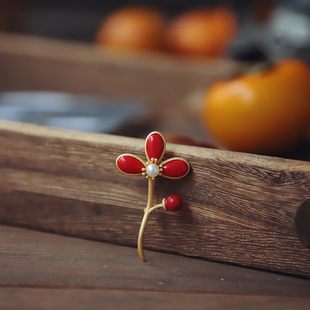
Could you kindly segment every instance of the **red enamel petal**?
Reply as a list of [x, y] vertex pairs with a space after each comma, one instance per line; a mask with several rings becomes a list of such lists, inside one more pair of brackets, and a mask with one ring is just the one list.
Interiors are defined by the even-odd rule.
[[172, 160], [164, 164], [162, 168], [163, 169], [162, 174], [162, 176], [170, 178], [180, 178], [184, 176], [188, 173], [189, 169], [187, 162], [181, 159], [174, 159], [176, 160]]
[[146, 146], [146, 150], [149, 161], [152, 158], [160, 160], [162, 156], [164, 151], [165, 146], [165, 142], [162, 136], [157, 133], [153, 133], [155, 134], [150, 134], [147, 139]]
[[129, 174], [140, 174], [143, 172], [142, 169], [145, 168], [144, 164], [136, 158], [130, 155], [124, 155], [120, 157], [119, 157], [117, 161], [117, 167], [123, 172]]

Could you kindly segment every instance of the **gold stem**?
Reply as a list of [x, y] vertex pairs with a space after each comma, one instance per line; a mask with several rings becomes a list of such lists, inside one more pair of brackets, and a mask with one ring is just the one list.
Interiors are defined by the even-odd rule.
[[140, 257], [143, 262], [145, 261], [145, 258], [143, 250], [143, 236], [144, 232], [148, 219], [150, 213], [149, 211], [152, 205], [153, 200], [154, 184], [154, 179], [150, 178], [148, 180], [148, 200], [147, 204], [143, 218], [140, 228], [138, 240], [138, 252]]
[[155, 210], [159, 208], [163, 208], [163, 205], [161, 204], [157, 204], [159, 205], [156, 205], [151, 208], [150, 207], [149, 214], [152, 214]]

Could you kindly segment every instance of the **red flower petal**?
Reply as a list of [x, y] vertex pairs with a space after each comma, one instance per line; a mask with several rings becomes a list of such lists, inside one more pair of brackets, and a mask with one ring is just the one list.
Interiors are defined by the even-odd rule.
[[175, 158], [176, 159], [166, 160], [168, 161], [162, 163], [162, 170], [163, 168], [162, 175], [163, 177], [172, 178], [181, 178], [185, 176], [189, 171], [190, 168], [188, 163], [184, 160], [183, 159]]
[[143, 172], [142, 169], [145, 168], [145, 164], [140, 160], [138, 158], [128, 154], [129, 155], [122, 155], [117, 159], [116, 164], [120, 171], [121, 170], [123, 173], [137, 175], [142, 173]]
[[149, 161], [153, 158], [158, 160], [158, 163], [160, 161], [165, 151], [165, 141], [162, 135], [156, 132], [152, 132], [154, 133], [149, 134], [147, 138], [146, 139], [146, 154], [148, 161]]

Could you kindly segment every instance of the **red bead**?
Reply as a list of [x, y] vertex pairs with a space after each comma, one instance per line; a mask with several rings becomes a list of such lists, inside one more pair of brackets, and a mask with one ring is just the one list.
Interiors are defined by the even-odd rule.
[[154, 158], [155, 159], [159, 159], [161, 158], [164, 151], [165, 142], [164, 141], [161, 135], [160, 135], [156, 133], [154, 134], [152, 134], [148, 137], [146, 145], [146, 149], [149, 160], [150, 159]]
[[163, 168], [162, 175], [162, 176], [170, 178], [180, 178], [184, 176], [188, 173], [189, 169], [188, 163], [181, 159], [174, 159], [176, 160], [172, 160], [163, 165], [162, 170]]
[[181, 197], [177, 195], [170, 195], [167, 199], [166, 197], [165, 203], [166, 207], [171, 211], [179, 211], [177, 210], [181, 209], [183, 202]]
[[118, 159], [117, 164], [118, 168], [123, 172], [129, 174], [140, 174], [143, 172], [142, 169], [145, 168], [144, 164], [136, 158], [132, 156], [128, 155], [123, 155], [125, 156], [122, 156]]

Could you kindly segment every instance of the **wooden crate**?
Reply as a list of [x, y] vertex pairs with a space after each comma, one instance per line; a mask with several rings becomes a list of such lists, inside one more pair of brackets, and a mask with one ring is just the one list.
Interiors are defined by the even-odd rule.
[[86, 94], [95, 94], [120, 98], [144, 98], [151, 104], [158, 108], [182, 105], [184, 98], [197, 90], [205, 90], [214, 81], [235, 75], [241, 69], [241, 64], [226, 60], [194, 61], [171, 57], [165, 54], [133, 54], [95, 47], [89, 44], [76, 43], [28, 36], [12, 35], [0, 33], [0, 63], [2, 73], [0, 77], [0, 90], [39, 90], [44, 89]]
[[[179, 194], [185, 202], [183, 210], [176, 214], [159, 212], [152, 215], [147, 227], [144, 240], [145, 248], [203, 258], [257, 268], [310, 277], [309, 259], [310, 250], [302, 245], [297, 237], [294, 224], [295, 213], [302, 202], [310, 195], [310, 165], [306, 162], [177, 145], [168, 144], [166, 157], [181, 156], [191, 164], [191, 172], [186, 178], [179, 180], [156, 179], [154, 201], [159, 202], [172, 193]], [[115, 167], [115, 158], [122, 153], [132, 153], [144, 158], [144, 140], [116, 136], [65, 131], [27, 124], [4, 122], [0, 123], [0, 223], [25, 226], [37, 229], [124, 245], [136, 246], [139, 228], [147, 198], [147, 182], [144, 178], [124, 176]], [[145, 56], [139, 61], [134, 57], [114, 55], [105, 50], [104, 58], [88, 46], [25, 37], [21, 38], [2, 35], [0, 39], [0, 64], [3, 73], [0, 83], [2, 90], [40, 89], [59, 90], [77, 93], [92, 93], [129, 98], [141, 94], [150, 99], [150, 105], [156, 106], [156, 110], [174, 109], [185, 95], [204, 87], [216, 79], [225, 77], [237, 70], [237, 65], [224, 62], [205, 64], [205, 68], [162, 57]]]
[[[0, 37], [0, 91], [15, 90], [42, 90], [61, 91], [79, 94], [101, 95], [107, 98], [111, 97], [121, 99], [142, 99], [149, 107], [152, 118], [152, 124], [161, 130], [190, 133], [198, 137], [206, 138], [201, 126], [197, 120], [195, 109], [195, 100], [186, 100], [186, 98], [194, 98], [204, 92], [210, 84], [217, 80], [226, 78], [236, 74], [242, 68], [241, 64], [226, 60], [194, 61], [188, 61], [163, 54], [156, 54], [140, 55], [117, 52], [107, 49], [99, 49], [89, 44], [75, 43], [28, 36], [10, 35], [2, 33]], [[173, 112], [173, 119], [168, 116]]]

